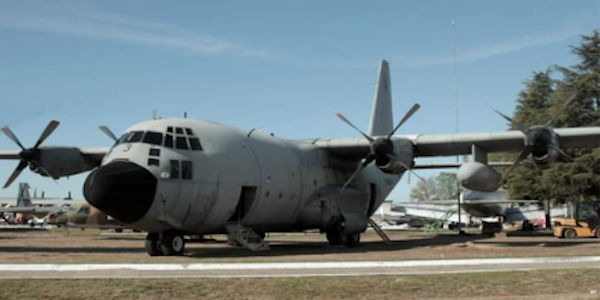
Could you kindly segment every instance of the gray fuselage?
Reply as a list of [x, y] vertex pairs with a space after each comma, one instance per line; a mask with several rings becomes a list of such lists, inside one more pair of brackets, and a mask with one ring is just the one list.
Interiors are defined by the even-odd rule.
[[[384, 200], [403, 174], [385, 174], [373, 165], [368, 166], [347, 189], [341, 191], [339, 187], [345, 182], [356, 166], [357, 162], [333, 163], [329, 155], [315, 146], [315, 140], [286, 140], [255, 131], [245, 131], [214, 123], [188, 119], [162, 119], [140, 123], [130, 127], [105, 157], [100, 167], [90, 175], [84, 187], [88, 201], [110, 215], [148, 232], [160, 232], [171, 229], [200, 234], [224, 232], [225, 225], [230, 222], [238, 222], [262, 232], [273, 231], [294, 231], [308, 229], [323, 229], [336, 220], [343, 219], [347, 231], [363, 231], [369, 217]], [[136, 184], [130, 177], [122, 178], [115, 182], [98, 186], [102, 181], [93, 174], [124, 162], [135, 168], [143, 168], [156, 179], [156, 188], [146, 210], [135, 218], [119, 217], [130, 209], [137, 209], [132, 201], [139, 201], [134, 191], [118, 192], [130, 180]], [[98, 197], [90, 197], [92, 188], [115, 189], [115, 193], [102, 192], [107, 201], [114, 202], [104, 208]], [[198, 138], [200, 146], [195, 145], [196, 150], [192, 150], [193, 138]], [[144, 132], [142, 137], [131, 138], [135, 132]], [[147, 186], [140, 185], [140, 190], [152, 189], [150, 182]], [[164, 143], [167, 138], [173, 138], [173, 142]], [[155, 180], [148, 175], [148, 182]]]

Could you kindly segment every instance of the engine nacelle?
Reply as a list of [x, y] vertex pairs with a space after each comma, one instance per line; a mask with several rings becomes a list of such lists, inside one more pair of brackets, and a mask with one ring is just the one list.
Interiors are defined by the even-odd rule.
[[[52, 177], [57, 178], [80, 173], [94, 168], [96, 164], [86, 159], [81, 153], [78, 148], [72, 147], [41, 147], [36, 150], [35, 159]], [[44, 171], [34, 164], [30, 164], [30, 170], [43, 176], [48, 176]]]
[[457, 172], [457, 181], [464, 187], [471, 190], [485, 192], [492, 192], [499, 188], [502, 177], [500, 173], [493, 168], [478, 162], [472, 162], [468, 163], [465, 163], [460, 166]]
[[388, 160], [382, 160], [376, 159], [376, 163], [378, 167], [382, 172], [390, 174], [398, 174], [406, 171], [406, 167], [412, 167], [414, 163], [413, 158], [413, 147], [412, 143], [408, 140], [400, 139], [396, 139], [391, 143], [393, 143], [392, 154], [391, 156], [387, 156]]

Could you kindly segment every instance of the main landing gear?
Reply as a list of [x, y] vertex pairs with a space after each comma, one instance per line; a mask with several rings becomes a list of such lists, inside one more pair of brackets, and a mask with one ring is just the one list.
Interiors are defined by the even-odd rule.
[[185, 249], [185, 241], [182, 234], [178, 233], [174, 231], [168, 231], [161, 233], [148, 233], [146, 239], [145, 244], [145, 248], [147, 252], [150, 256], [167, 256], [182, 255]]
[[344, 233], [342, 226], [334, 226], [327, 230], [326, 235], [328, 241], [330, 245], [344, 245], [350, 247], [358, 246], [360, 242], [360, 232]]

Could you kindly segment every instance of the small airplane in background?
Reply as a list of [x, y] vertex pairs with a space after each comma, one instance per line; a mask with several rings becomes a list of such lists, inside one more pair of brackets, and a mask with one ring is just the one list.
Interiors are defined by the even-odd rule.
[[83, 186], [85, 199], [92, 205], [123, 223], [148, 232], [145, 247], [149, 255], [180, 255], [184, 252], [185, 236], [222, 233], [229, 234], [230, 238], [252, 250], [267, 250], [268, 246], [263, 239], [266, 232], [285, 232], [318, 229], [325, 233], [330, 244], [353, 246], [359, 244], [361, 232], [365, 230], [372, 214], [386, 198], [404, 173], [413, 169], [415, 157], [472, 154], [475, 160], [462, 166], [461, 184], [474, 190], [488, 191], [497, 189], [499, 180], [496, 170], [487, 165], [487, 152], [522, 152], [515, 164], [530, 155], [537, 165], [552, 163], [560, 147], [598, 146], [600, 142], [600, 127], [551, 129], [549, 125], [516, 131], [488, 132], [484, 133], [396, 135], [397, 130], [420, 108], [415, 103], [394, 127], [393, 121], [390, 78], [388, 62], [381, 61], [368, 132], [364, 132], [340, 113], [338, 117], [362, 136], [349, 138], [319, 138], [299, 140], [283, 139], [253, 130], [238, 129], [220, 124], [198, 120], [173, 118], [146, 121], [131, 126], [119, 138], [104, 125], [100, 129], [115, 141], [113, 147], [99, 148], [51, 147], [40, 145], [59, 124], [55, 121], [50, 122], [32, 148], [25, 148], [8, 127], [1, 128], [3, 132], [20, 147], [20, 151], [0, 151], [0, 159], [19, 159], [19, 164], [6, 182], [5, 188], [28, 166], [34, 172], [54, 179], [94, 169], [88, 176]]
[[20, 183], [17, 198], [0, 198], [1, 207], [0, 208], [0, 214], [5, 221], [10, 224], [23, 224], [28, 223], [32, 225], [38, 225], [42, 226], [46, 225], [48, 218], [55, 215], [60, 215], [75, 208], [75, 204], [70, 196], [64, 199], [56, 198], [43, 198], [31, 197], [29, 184], [25, 183]]

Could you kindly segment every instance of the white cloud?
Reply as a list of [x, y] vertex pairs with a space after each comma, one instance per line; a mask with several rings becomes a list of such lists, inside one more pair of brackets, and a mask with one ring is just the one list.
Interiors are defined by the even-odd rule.
[[222, 39], [196, 33], [179, 26], [109, 14], [91, 14], [68, 17], [61, 16], [12, 15], [0, 15], [0, 27], [53, 34], [68, 35], [97, 39], [117, 41], [121, 42], [146, 45], [198, 54], [228, 54], [258, 57], [267, 57], [270, 52], [260, 49], [251, 49], [237, 43]]
[[[519, 37], [511, 40], [489, 45], [480, 46], [468, 49], [459, 49], [457, 56], [457, 63], [465, 63], [478, 61], [523, 50], [529, 48], [541, 46], [564, 41], [577, 36], [577, 32], [565, 31], [563, 32], [558, 32], [538, 34]], [[453, 63], [453, 57], [449, 55], [447, 56], [418, 56], [401, 54], [396, 56], [392, 59], [397, 66], [409, 68], [448, 65]]]

